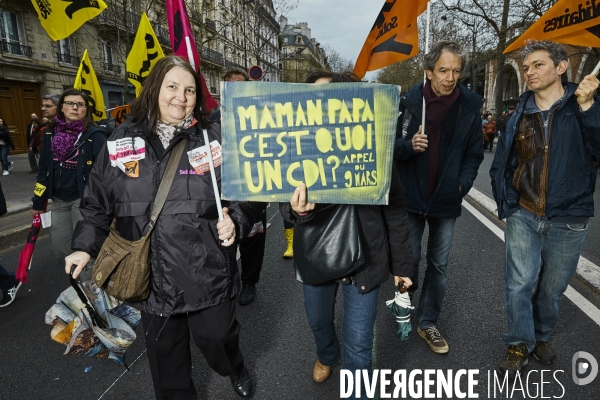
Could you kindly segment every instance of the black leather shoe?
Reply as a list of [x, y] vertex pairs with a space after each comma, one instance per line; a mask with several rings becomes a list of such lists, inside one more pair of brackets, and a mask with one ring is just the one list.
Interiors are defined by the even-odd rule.
[[242, 305], [247, 305], [251, 304], [254, 300], [256, 291], [255, 284], [242, 284], [242, 289], [240, 293], [239, 300], [239, 304]]
[[251, 397], [252, 393], [253, 385], [251, 377], [247, 369], [244, 367], [243, 373], [238, 377], [231, 375], [230, 378], [234, 391], [242, 398], [247, 398]]

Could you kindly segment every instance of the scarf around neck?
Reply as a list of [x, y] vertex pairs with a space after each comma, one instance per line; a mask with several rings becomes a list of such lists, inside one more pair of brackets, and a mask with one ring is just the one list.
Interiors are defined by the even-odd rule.
[[437, 183], [437, 178], [439, 158], [439, 146], [441, 134], [441, 126], [448, 113], [460, 96], [460, 91], [457, 85], [449, 95], [437, 97], [431, 86], [431, 81], [428, 79], [423, 89], [423, 94], [426, 104], [426, 127], [425, 131], [428, 136], [429, 168], [428, 194], [430, 198], [433, 194]]
[[192, 113], [191, 115], [181, 122], [177, 124], [168, 124], [163, 122], [159, 120], [157, 121], [156, 132], [161, 141], [162, 144], [165, 149], [168, 147], [172, 139], [181, 131], [188, 128], [192, 125], [194, 118]]
[[64, 161], [73, 149], [78, 137], [85, 129], [84, 120], [82, 120], [71, 122], [66, 122], [65, 117], [61, 115], [55, 117], [54, 133], [54, 137], [52, 141], [51, 148], [52, 153], [56, 156], [59, 161]]

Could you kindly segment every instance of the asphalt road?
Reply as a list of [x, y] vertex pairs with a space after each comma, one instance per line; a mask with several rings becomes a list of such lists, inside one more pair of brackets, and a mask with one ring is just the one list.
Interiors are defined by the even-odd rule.
[[[433, 369], [458, 371], [463, 369], [476, 370], [474, 392], [481, 398], [541, 398], [540, 387], [544, 397], [591, 400], [600, 398], [600, 377], [587, 386], [576, 386], [571, 378], [573, 354], [584, 350], [600, 360], [599, 322], [595, 322], [568, 299], [563, 299], [560, 321], [551, 341], [558, 354], [557, 363], [550, 367], [540, 365], [531, 358], [529, 379], [522, 378], [522, 390], [517, 383], [515, 392], [500, 394], [498, 387], [488, 395], [488, 374], [493, 372], [506, 353], [500, 337], [505, 330], [503, 279], [504, 243], [468, 211], [463, 210], [463, 216], [458, 219], [450, 260], [447, 296], [438, 327], [450, 344], [450, 353], [440, 356], [431, 351], [415, 331], [406, 343], [395, 338], [394, 320], [383, 302], [394, 295], [391, 281], [382, 288], [375, 335], [374, 368], [407, 371]], [[50, 339], [50, 327], [44, 324], [44, 314], [69, 282], [54, 258], [49, 238], [41, 238], [37, 244], [29, 283], [22, 287], [15, 302], [11, 306], [0, 309], [0, 400], [139, 399], [153, 399], [150, 373], [145, 355], [142, 328], [137, 328], [138, 338], [127, 353], [127, 360], [131, 365], [131, 372], [125, 373], [123, 368], [109, 361], [80, 356], [63, 356], [64, 347]], [[271, 206], [268, 210], [271, 225], [268, 231], [266, 255], [256, 302], [251, 305], [238, 308], [238, 317], [242, 325], [241, 347], [256, 385], [255, 399], [336, 399], [340, 397], [340, 374], [337, 368], [329, 381], [318, 385], [312, 381], [311, 374], [315, 359], [314, 343], [304, 313], [301, 286], [295, 280], [292, 263], [281, 258], [284, 247], [282, 219]], [[220, 376], [210, 370], [198, 350], [194, 350], [194, 377], [199, 399], [216, 400], [236, 399], [228, 378]], [[14, 272], [19, 248], [0, 253], [0, 263]], [[571, 284], [596, 307], [600, 307], [600, 297], [575, 280]], [[337, 322], [339, 327], [342, 314], [338, 303]], [[466, 388], [466, 379], [462, 379], [461, 390]], [[493, 218], [485, 211], [479, 209], [483, 216]], [[421, 398], [407, 393], [407, 398]], [[542, 376], [541, 370], [552, 370]], [[439, 398], [459, 398], [455, 395]]]

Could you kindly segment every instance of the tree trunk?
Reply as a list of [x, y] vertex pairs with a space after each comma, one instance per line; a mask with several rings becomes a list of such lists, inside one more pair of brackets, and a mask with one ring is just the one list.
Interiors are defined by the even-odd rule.
[[498, 39], [499, 39], [496, 51], [497, 57], [497, 65], [496, 88], [494, 103], [496, 120], [502, 115], [503, 109], [504, 79], [504, 66], [505, 56], [503, 52], [506, 47], [507, 37], [508, 16], [510, 5], [510, 0], [503, 0], [503, 11], [500, 32], [498, 32]]

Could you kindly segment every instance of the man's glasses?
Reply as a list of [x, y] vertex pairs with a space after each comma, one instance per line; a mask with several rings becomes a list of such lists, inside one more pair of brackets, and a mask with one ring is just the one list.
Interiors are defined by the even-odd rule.
[[46, 109], [56, 107], [56, 105], [52, 104], [42, 104], [41, 107], [41, 109]]
[[73, 108], [76, 106], [79, 108], [85, 108], [86, 106], [87, 105], [83, 102], [78, 102], [64, 101], [63, 104], [68, 106], [72, 108]]

